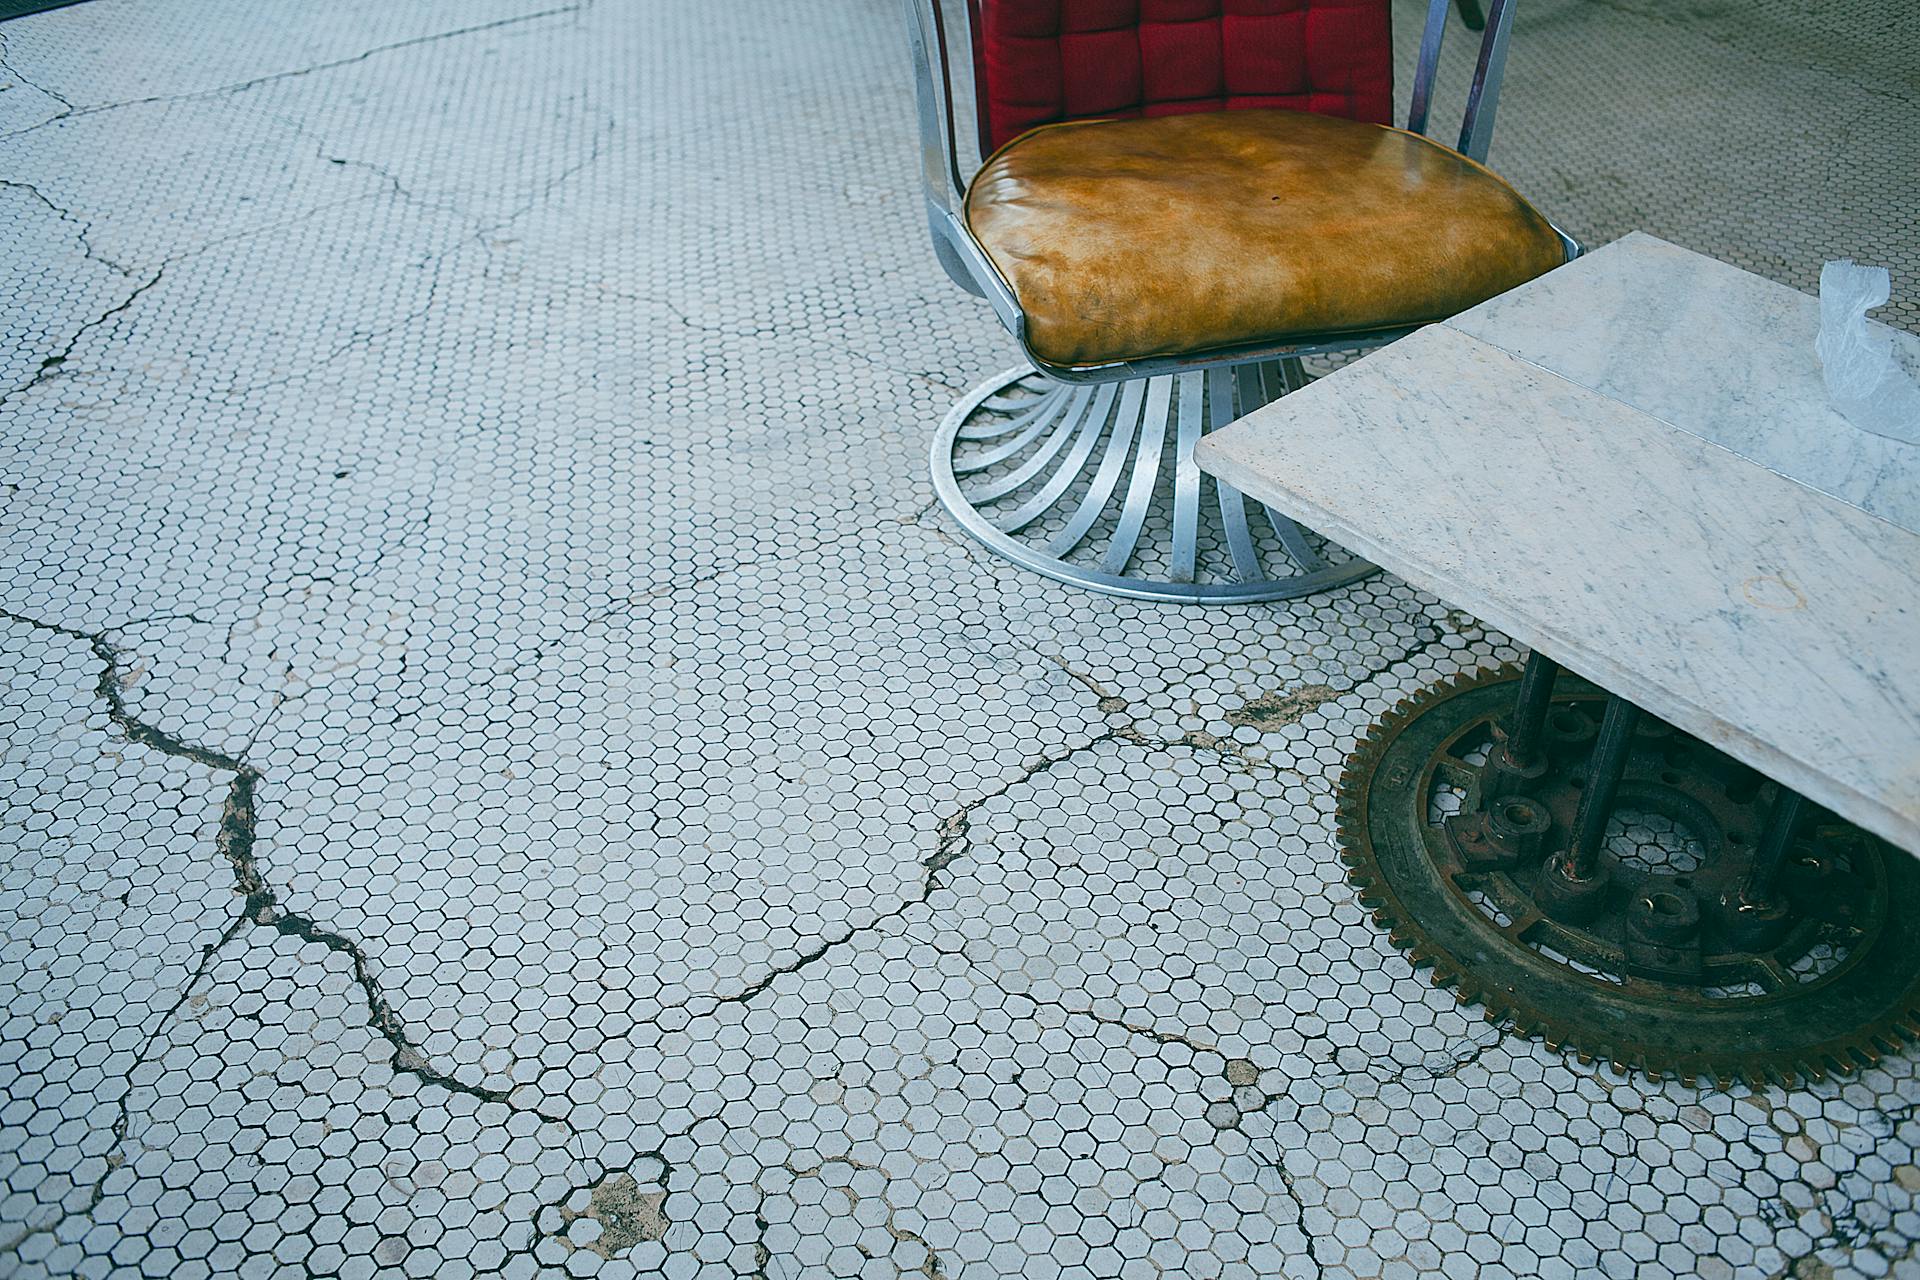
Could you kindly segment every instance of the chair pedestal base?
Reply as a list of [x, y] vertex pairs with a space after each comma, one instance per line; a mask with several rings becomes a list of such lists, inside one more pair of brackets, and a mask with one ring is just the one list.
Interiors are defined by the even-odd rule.
[[970, 535], [1008, 560], [1060, 581], [1131, 598], [1188, 602], [1246, 602], [1292, 598], [1345, 585], [1377, 571], [1373, 566], [1199, 472], [1192, 454], [1202, 433], [1226, 424], [1307, 381], [1296, 359], [1093, 385], [1062, 384], [1030, 369], [1014, 369], [991, 378], [962, 397], [943, 421], [932, 448], [932, 476], [939, 501]]

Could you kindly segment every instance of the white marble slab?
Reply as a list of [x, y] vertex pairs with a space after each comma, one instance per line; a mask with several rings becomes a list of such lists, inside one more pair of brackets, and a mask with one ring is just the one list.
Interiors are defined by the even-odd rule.
[[1203, 468], [1912, 852], [1920, 845], [1920, 537], [1451, 327], [1435, 325], [1205, 438], [1199, 449]]
[[[1637, 232], [1544, 277], [1453, 318], [1448, 324], [1592, 390], [1608, 395], [1888, 520], [1920, 533], [1920, 447], [1858, 429], [1830, 407], [1814, 342], [1819, 326], [1818, 298]], [[1920, 337], [1871, 322], [1908, 370], [1920, 371]]]

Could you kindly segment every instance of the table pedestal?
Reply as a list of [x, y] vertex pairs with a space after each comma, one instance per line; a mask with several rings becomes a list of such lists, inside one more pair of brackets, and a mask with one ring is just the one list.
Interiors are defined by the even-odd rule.
[[1920, 1033], [1920, 864], [1700, 742], [1536, 657], [1524, 676], [1512, 670], [1458, 680], [1403, 703], [1358, 746], [1343, 775], [1338, 816], [1343, 855], [1362, 902], [1417, 964], [1498, 1019], [1581, 1054], [1662, 1075], [1784, 1082], [1858, 1069]]

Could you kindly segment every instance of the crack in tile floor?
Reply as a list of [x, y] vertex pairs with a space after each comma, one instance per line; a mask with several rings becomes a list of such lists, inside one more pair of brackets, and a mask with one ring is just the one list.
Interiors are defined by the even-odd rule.
[[135, 107], [236, 95], [257, 87], [362, 63], [382, 54], [501, 28], [584, 11], [594, 0], [579, 0], [575, 3], [397, 41], [369, 49], [351, 56], [209, 88], [94, 104], [76, 104], [27, 80], [9, 67], [22, 82], [66, 105], [62, 112], [30, 127], [0, 135], [0, 141], [21, 137], [62, 121]]
[[[571, 1130], [571, 1121], [514, 1101], [516, 1089], [502, 1090], [468, 1082], [435, 1068], [409, 1036], [404, 1023], [386, 997], [369, 958], [358, 942], [282, 906], [277, 891], [264, 879], [254, 854], [256, 831], [255, 794], [263, 776], [241, 758], [182, 741], [134, 717], [125, 704], [120, 652], [105, 633], [87, 633], [0, 610], [0, 618], [87, 644], [102, 666], [95, 692], [111, 720], [129, 742], [232, 775], [215, 836], [215, 849], [232, 870], [235, 891], [243, 901], [243, 913], [217, 942], [205, 948], [201, 965], [182, 987], [180, 998], [148, 1034], [148, 1045], [190, 994], [221, 946], [232, 940], [245, 922], [271, 928], [285, 936], [317, 944], [349, 958], [372, 1025], [391, 1048], [391, 1067], [428, 1085], [519, 1110]], [[115, 1137], [125, 1137], [125, 1098]]]

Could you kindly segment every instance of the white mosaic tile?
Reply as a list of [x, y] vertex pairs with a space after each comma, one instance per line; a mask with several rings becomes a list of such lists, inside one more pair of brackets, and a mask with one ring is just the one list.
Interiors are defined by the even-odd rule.
[[[1912, 1060], [1813, 1089], [1721, 1092], [1617, 1077], [1496, 1032], [1410, 971], [1352, 901], [1330, 844], [1331, 785], [1356, 736], [1402, 697], [1449, 674], [1518, 657], [1503, 637], [1387, 578], [1291, 605], [1189, 610], [1088, 596], [991, 561], [929, 509], [924, 448], [956, 392], [1007, 363], [1008, 340], [938, 274], [919, 222], [901, 20], [890, 0], [785, 7], [474, 0], [284, 6], [95, 1], [0, 25], [0, 333], [0, 739], [0, 989], [0, 1272], [11, 1276], [1506, 1277], [1920, 1275]], [[1523, 6], [1495, 159], [1580, 236], [1602, 240], [1636, 225], [1804, 287], [1824, 255], [1892, 261], [1898, 297], [1914, 298], [1911, 213], [1892, 198], [1916, 135], [1899, 30], [1866, 0], [1823, 28], [1784, 0], [1748, 6], [1799, 51], [1790, 67], [1745, 19], [1543, 0]]]

